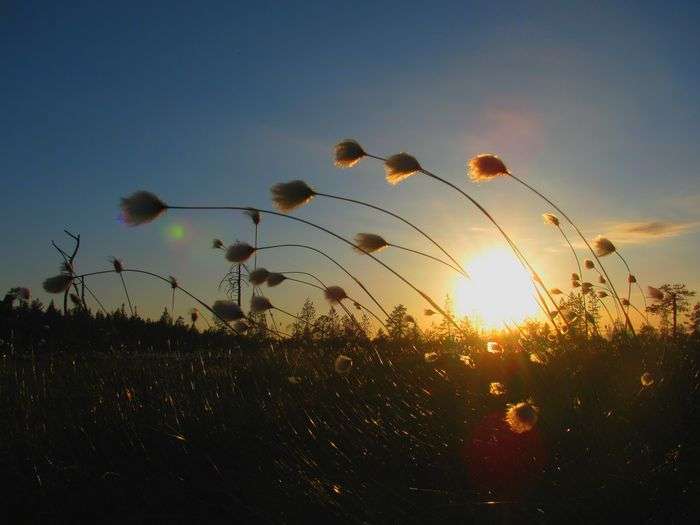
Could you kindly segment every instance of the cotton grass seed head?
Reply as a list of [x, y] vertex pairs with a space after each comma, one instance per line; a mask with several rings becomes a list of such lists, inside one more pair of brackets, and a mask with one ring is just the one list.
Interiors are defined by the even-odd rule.
[[315, 194], [314, 190], [302, 180], [294, 180], [289, 182], [278, 183], [272, 186], [271, 191], [272, 200], [276, 208], [283, 212], [287, 212], [306, 204], [312, 200]]
[[256, 313], [260, 313], [273, 308], [272, 303], [266, 297], [258, 295], [253, 295], [251, 298], [250, 308], [252, 312]]
[[594, 239], [593, 243], [595, 252], [598, 257], [606, 256], [615, 252], [616, 250], [615, 245], [608, 239], [600, 235]]
[[366, 153], [358, 142], [352, 139], [345, 139], [334, 146], [334, 160], [335, 166], [342, 168], [350, 168], [356, 165], [366, 154]]
[[585, 259], [584, 262], [584, 266], [585, 268], [590, 270], [595, 268], [595, 265], [593, 261], [589, 259]]
[[227, 248], [226, 252], [225, 257], [229, 262], [236, 263], [240, 263], [244, 262], [249, 259], [251, 255], [255, 252], [255, 248], [248, 244], [243, 242], [236, 242]]
[[124, 264], [123, 261], [115, 257], [110, 257], [110, 261], [116, 273], [122, 273], [124, 268]]
[[217, 238], [214, 238], [212, 242], [212, 248], [215, 249], [224, 249], [224, 244], [222, 240]]
[[54, 294], [65, 293], [69, 289], [71, 285], [73, 280], [73, 275], [66, 273], [61, 273], [61, 274], [45, 279], [43, 283], [43, 288], [47, 293]]
[[178, 288], [178, 282], [176, 278], [174, 276], [170, 275], [168, 279], [172, 289], [174, 289]]
[[503, 161], [498, 156], [491, 154], [479, 154], [468, 161], [468, 174], [471, 179], [476, 182], [489, 180], [495, 177], [508, 175], [509, 171]]
[[631, 284], [637, 283], [637, 279], [636, 278], [633, 274], [629, 274], [627, 278], [627, 282]]
[[243, 318], [244, 315], [239, 305], [235, 302], [231, 300], [216, 300], [212, 306], [212, 309], [216, 315], [225, 321], [235, 321]]
[[336, 359], [334, 363], [334, 368], [336, 372], [341, 375], [344, 375], [350, 372], [353, 366], [353, 360], [347, 356], [340, 354]]
[[164, 212], [168, 206], [153, 193], [145, 191], [137, 191], [129, 196], [121, 199], [120, 207], [124, 221], [131, 226], [135, 226], [150, 222], [154, 220]]
[[558, 217], [551, 213], [544, 213], [542, 216], [545, 223], [554, 226], [558, 227], [560, 224]]
[[514, 404], [509, 404], [506, 413], [505, 420], [512, 432], [520, 434], [530, 431], [537, 423], [539, 415], [539, 408], [532, 403], [533, 402], [529, 400]]
[[598, 278], [598, 282], [601, 284], [606, 284], [607, 282], [607, 281], [601, 274]]
[[348, 297], [345, 291], [342, 287], [333, 285], [335, 286], [330, 286], [325, 289], [324, 294], [325, 298], [332, 303], [339, 303]]
[[390, 245], [384, 238], [379, 235], [371, 233], [359, 233], [355, 235], [354, 240], [356, 245], [355, 250], [361, 253], [373, 253], [381, 250]]
[[412, 156], [404, 152], [403, 152], [390, 156], [384, 163], [386, 179], [390, 184], [395, 185], [407, 178], [422, 170], [422, 168], [418, 161]]
[[270, 273], [267, 278], [267, 284], [269, 287], [273, 287], [278, 285], [282, 283], [287, 278], [281, 273]]
[[572, 273], [571, 276], [571, 280], [574, 281], [580, 281], [581, 279], [578, 273]]
[[255, 286], [259, 286], [266, 282], [267, 278], [269, 277], [270, 273], [267, 269], [263, 268], [258, 268], [251, 271], [248, 276], [248, 280], [251, 284]]

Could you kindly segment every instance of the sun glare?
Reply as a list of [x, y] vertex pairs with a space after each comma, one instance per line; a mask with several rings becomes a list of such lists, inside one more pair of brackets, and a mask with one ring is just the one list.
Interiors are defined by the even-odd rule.
[[491, 249], [478, 255], [468, 263], [466, 267], [472, 279], [460, 279], [455, 286], [455, 307], [458, 314], [468, 316], [478, 325], [483, 328], [503, 328], [505, 323], [516, 323], [537, 315], [539, 311], [537, 303], [533, 296], [533, 289], [531, 279], [527, 271], [521, 266], [512, 253], [504, 247]]

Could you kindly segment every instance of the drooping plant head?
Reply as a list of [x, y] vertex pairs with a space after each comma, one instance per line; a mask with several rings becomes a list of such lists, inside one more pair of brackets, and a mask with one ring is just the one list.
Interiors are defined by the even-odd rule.
[[608, 239], [600, 235], [594, 239], [593, 243], [595, 252], [598, 257], [606, 256], [615, 252], [616, 250], [615, 245]]
[[248, 279], [251, 284], [255, 286], [259, 286], [265, 282], [270, 274], [268, 270], [264, 268], [258, 268], [251, 271], [248, 276]]
[[236, 263], [240, 263], [244, 262], [250, 258], [252, 254], [256, 251], [254, 247], [244, 242], [236, 242], [228, 247], [226, 251], [225, 257], [229, 262]]
[[343, 300], [348, 298], [348, 297], [345, 291], [342, 287], [334, 285], [327, 287], [324, 291], [324, 295], [326, 299], [332, 303], [339, 303]]
[[551, 213], [544, 213], [542, 216], [545, 223], [553, 226], [558, 227], [560, 224], [558, 217]]
[[354, 249], [361, 253], [371, 253], [379, 251], [390, 245], [384, 238], [379, 235], [371, 233], [357, 233], [354, 238], [355, 244], [358, 246]]
[[72, 283], [73, 279], [72, 274], [62, 273], [55, 276], [45, 279], [43, 283], [43, 288], [47, 293], [54, 294], [65, 293], [70, 287]]
[[647, 286], [647, 289], [648, 297], [654, 300], [661, 301], [664, 299], [664, 293], [659, 289], [651, 286]]
[[153, 193], [145, 191], [137, 191], [129, 196], [121, 199], [120, 206], [125, 223], [131, 226], [136, 226], [153, 221], [163, 213], [164, 213], [168, 206]]
[[287, 212], [306, 204], [312, 200], [315, 194], [314, 190], [302, 180], [294, 180], [289, 182], [278, 183], [272, 186], [271, 191], [272, 200], [276, 208], [283, 212]]
[[249, 217], [256, 226], [261, 222], [261, 215], [259, 211], [259, 210], [252, 208], [249, 209], [244, 211], [244, 214]]
[[337, 167], [344, 168], [350, 168], [356, 165], [366, 154], [366, 153], [358, 142], [352, 139], [345, 139], [334, 146], [334, 162]]
[[274, 308], [272, 304], [266, 297], [258, 295], [253, 295], [251, 298], [250, 308], [252, 313], [260, 313], [270, 309]]
[[217, 316], [226, 321], [236, 321], [245, 317], [239, 305], [235, 302], [231, 300], [216, 300], [212, 306], [212, 309]]
[[584, 266], [585, 268], [590, 270], [595, 268], [595, 265], [593, 261], [589, 259], [585, 259], [584, 262]]
[[269, 287], [273, 287], [278, 285], [282, 283], [283, 281], [287, 279], [285, 275], [281, 273], [269, 273], [268, 277], [266, 282]]
[[407, 178], [422, 170], [420, 163], [412, 156], [404, 152], [402, 152], [391, 156], [387, 159], [384, 164], [386, 179], [390, 184], [395, 185]]
[[467, 169], [469, 177], [474, 181], [485, 181], [496, 177], [509, 175], [509, 171], [503, 161], [497, 156], [493, 154], [480, 154], [469, 160]]

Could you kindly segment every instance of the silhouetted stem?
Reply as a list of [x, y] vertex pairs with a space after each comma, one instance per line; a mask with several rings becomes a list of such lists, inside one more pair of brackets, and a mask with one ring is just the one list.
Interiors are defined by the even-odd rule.
[[409, 252], [420, 255], [440, 263], [448, 267], [464, 277], [468, 277], [464, 273], [454, 266], [447, 262], [443, 260], [423, 252], [392, 243], [388, 243], [388, 246], [403, 250]]
[[118, 273], [120, 278], [123, 285], [123, 286], [130, 310], [132, 317], [134, 313], [132, 305], [125, 281], [123, 276], [121, 272], [116, 272]]
[[[578, 257], [574, 248], [572, 244], [559, 224], [557, 224], [557, 227], [563, 237], [571, 250], [577, 265], [578, 270], [578, 274], [581, 278], [583, 275], [582, 268]], [[582, 301], [583, 305], [584, 314], [585, 332], [587, 338], [588, 332], [588, 323], [586, 315], [585, 316], [586, 310], [585, 294], [581, 294]]]

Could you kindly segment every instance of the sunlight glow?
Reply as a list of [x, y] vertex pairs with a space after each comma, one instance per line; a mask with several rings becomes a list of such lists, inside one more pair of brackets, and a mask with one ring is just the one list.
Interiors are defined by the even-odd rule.
[[489, 329], [504, 328], [504, 323], [513, 324], [537, 316], [539, 309], [535, 299], [531, 279], [528, 273], [519, 263], [508, 249], [504, 247], [491, 249], [481, 253], [467, 263], [467, 269], [471, 276], [471, 280], [461, 279], [455, 285], [455, 305], [457, 314], [468, 316], [479, 327]]

